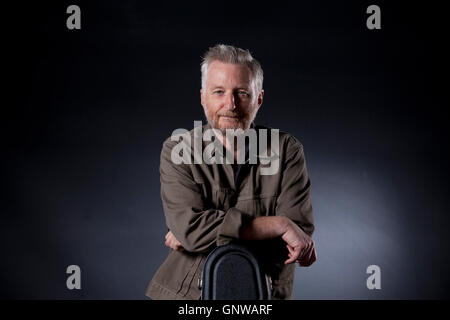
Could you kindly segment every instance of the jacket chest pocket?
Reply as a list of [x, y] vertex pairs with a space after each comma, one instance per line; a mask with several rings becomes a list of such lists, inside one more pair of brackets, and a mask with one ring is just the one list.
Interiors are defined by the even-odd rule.
[[276, 215], [276, 196], [259, 195], [255, 196], [250, 197], [252, 198], [244, 197], [239, 198], [235, 206], [242, 211], [249, 213], [256, 217], [263, 216], [272, 216]]
[[256, 217], [261, 216], [271, 216], [276, 215], [276, 201], [277, 199], [276, 195], [270, 194], [264, 194], [248, 196], [238, 196], [233, 189], [223, 188], [218, 188], [213, 190], [213, 204], [216, 209], [226, 211], [231, 207], [235, 207]]

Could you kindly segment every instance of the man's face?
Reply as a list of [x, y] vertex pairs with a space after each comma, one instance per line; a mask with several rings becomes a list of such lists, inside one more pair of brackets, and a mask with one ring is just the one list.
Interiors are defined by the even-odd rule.
[[213, 61], [209, 66], [207, 73], [205, 88], [201, 90], [201, 102], [207, 118], [212, 127], [223, 131], [227, 129], [239, 129], [247, 130], [254, 119], [258, 110], [262, 103], [263, 95], [263, 91], [254, 96], [256, 94], [252, 88], [251, 71], [248, 67], [244, 65], [224, 63], [219, 61]]

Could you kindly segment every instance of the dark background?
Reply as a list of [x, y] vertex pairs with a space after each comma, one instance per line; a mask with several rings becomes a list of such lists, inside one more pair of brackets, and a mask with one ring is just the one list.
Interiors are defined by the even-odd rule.
[[[295, 299], [410, 299], [449, 298], [449, 265], [448, 144], [446, 138], [449, 116], [443, 95], [448, 89], [448, 73], [443, 71], [447, 56], [442, 47], [447, 38], [444, 9], [433, 3], [366, 1], [299, 1], [295, 3], [195, 2], [152, 4], [148, 1], [38, 1], [2, 6], [3, 91], [1, 125], [1, 159], [0, 298], [12, 299], [143, 299], [145, 288], [169, 250], [164, 246], [165, 224], [159, 193], [159, 155], [163, 140], [176, 128], [193, 129], [193, 120], [204, 120], [199, 98], [201, 57], [208, 47], [220, 42], [248, 48], [264, 67], [265, 100], [255, 122], [293, 133], [304, 144], [312, 187], [312, 200], [315, 211], [317, 262], [309, 268], [296, 268]], [[381, 30], [366, 29], [366, 8], [372, 3], [381, 6]], [[81, 6], [81, 30], [66, 29], [66, 9], [71, 3]], [[81, 290], [66, 289], [66, 267], [72, 264], [81, 266]], [[366, 289], [366, 268], [373, 263], [381, 267], [381, 290]]]

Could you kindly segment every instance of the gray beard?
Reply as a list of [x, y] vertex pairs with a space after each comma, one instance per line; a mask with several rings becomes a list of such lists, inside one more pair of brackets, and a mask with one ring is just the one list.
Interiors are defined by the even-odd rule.
[[[224, 135], [226, 135], [226, 130], [229, 129], [239, 129], [237, 128], [224, 128], [226, 129], [218, 128], [216, 125], [214, 121], [213, 121], [209, 118], [206, 110], [204, 110], [204, 115], [207, 121], [210, 125], [213, 128], [219, 131]], [[244, 130], [245, 133], [250, 127], [250, 125], [254, 120], [256, 116], [256, 113], [255, 113], [252, 119], [248, 123], [247, 128], [239, 128], [242, 129]]]

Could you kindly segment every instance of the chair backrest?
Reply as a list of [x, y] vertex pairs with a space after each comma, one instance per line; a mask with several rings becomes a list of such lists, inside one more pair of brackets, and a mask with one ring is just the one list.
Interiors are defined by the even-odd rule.
[[202, 300], [266, 300], [270, 299], [270, 295], [268, 281], [257, 258], [250, 249], [240, 244], [232, 243], [226, 245], [217, 247], [208, 255], [203, 269], [202, 280]]

